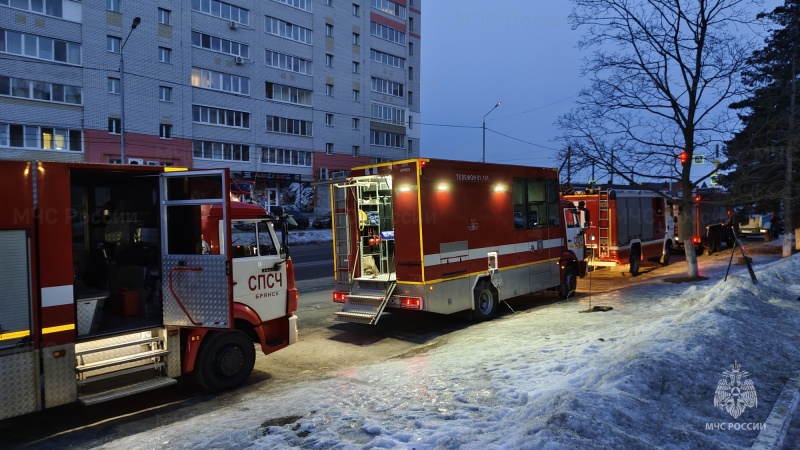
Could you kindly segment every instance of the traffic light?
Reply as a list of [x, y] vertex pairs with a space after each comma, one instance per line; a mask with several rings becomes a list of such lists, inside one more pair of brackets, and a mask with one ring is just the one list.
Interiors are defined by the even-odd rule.
[[685, 165], [688, 163], [689, 157], [687, 152], [682, 152], [679, 154], [679, 158], [681, 165]]

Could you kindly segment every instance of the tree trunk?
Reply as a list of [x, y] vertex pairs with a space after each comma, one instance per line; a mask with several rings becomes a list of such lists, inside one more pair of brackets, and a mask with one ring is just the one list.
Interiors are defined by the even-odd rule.
[[684, 191], [682, 202], [682, 212], [680, 216], [679, 236], [684, 245], [687, 267], [687, 276], [690, 278], [697, 278], [699, 275], [696, 252], [694, 244], [692, 240], [694, 227], [693, 220], [693, 206], [691, 189], [688, 194]]

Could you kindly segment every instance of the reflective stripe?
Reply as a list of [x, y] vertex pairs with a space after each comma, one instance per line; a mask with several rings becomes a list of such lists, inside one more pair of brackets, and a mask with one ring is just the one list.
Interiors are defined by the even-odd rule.
[[5, 340], [21, 338], [25, 337], [30, 336], [30, 330], [25, 330], [21, 331], [4, 333], [0, 333], [0, 340]]
[[75, 324], [73, 323], [74, 324], [69, 324], [51, 327], [44, 328], [42, 331], [42, 334], [47, 334], [60, 332], [65, 331], [74, 330], [75, 328]]
[[442, 253], [428, 254], [424, 255], [423, 265], [427, 268], [433, 267], [444, 263], [443, 259], [451, 258], [456, 256], [456, 254], [465, 256], [464, 260], [481, 260], [487, 257], [488, 252], [494, 251], [498, 252], [498, 256], [505, 256], [519, 253], [527, 255], [534, 251], [531, 247], [537, 250], [540, 242], [543, 250], [560, 247], [564, 245], [564, 239], [559, 237], [513, 244], [507, 244], [496, 247], [487, 247], [475, 249], [469, 249], [467, 252], [461, 251]]

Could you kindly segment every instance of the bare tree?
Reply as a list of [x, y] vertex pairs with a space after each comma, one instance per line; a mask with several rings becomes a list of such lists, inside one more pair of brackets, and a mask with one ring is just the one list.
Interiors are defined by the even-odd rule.
[[[756, 19], [751, 8], [758, 0], [573, 0], [575, 6], [570, 16], [573, 28], [582, 28], [585, 32], [579, 44], [580, 49], [592, 49], [593, 53], [584, 62], [582, 75], [590, 77], [590, 86], [581, 92], [575, 109], [558, 119], [563, 139], [571, 148], [573, 166], [581, 168], [593, 167], [633, 184], [656, 181], [672, 181], [682, 193], [680, 201], [684, 211], [691, 211], [692, 189], [711, 174], [693, 182], [691, 178], [692, 161], [697, 151], [710, 150], [732, 132], [736, 122], [726, 106], [745, 92], [738, 75], [755, 45], [755, 35], [746, 27]], [[684, 244], [689, 277], [698, 277], [695, 248]], [[682, 242], [691, 242], [692, 214], [683, 214], [679, 229]], [[678, 156], [684, 152], [688, 162], [682, 165]]]

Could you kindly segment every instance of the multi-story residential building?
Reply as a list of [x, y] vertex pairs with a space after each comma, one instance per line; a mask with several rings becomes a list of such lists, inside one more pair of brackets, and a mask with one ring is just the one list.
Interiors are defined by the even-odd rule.
[[362, 163], [419, 156], [420, 88], [420, 0], [0, 0], [0, 159], [53, 160], [169, 165], [199, 168], [229, 167], [234, 178], [255, 181], [255, 198], [268, 207], [292, 202], [302, 207], [312, 205], [310, 183]]

